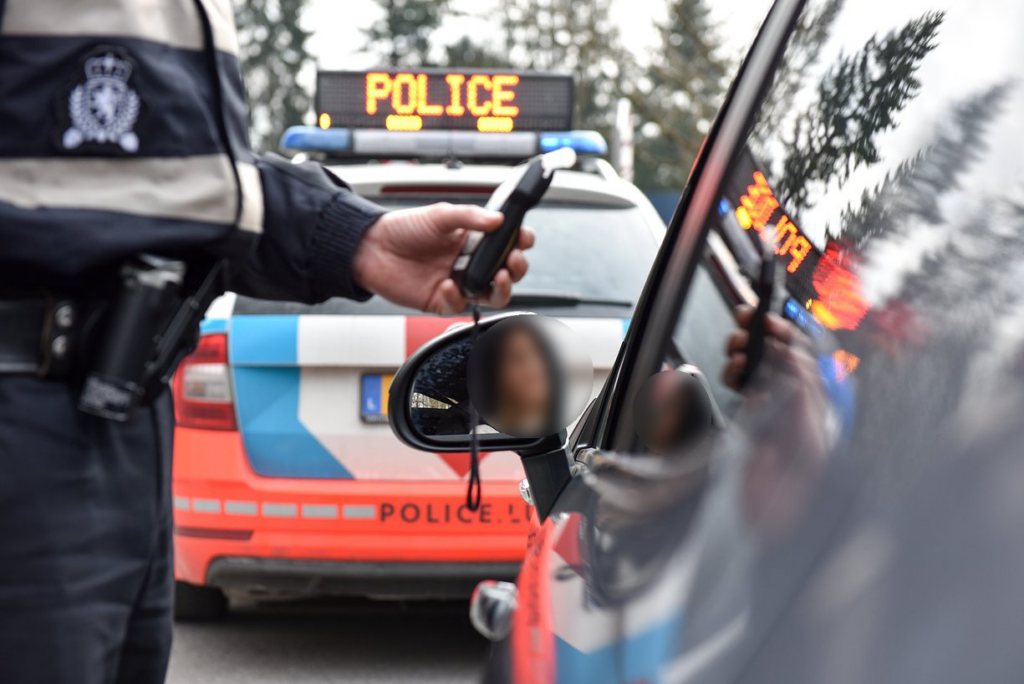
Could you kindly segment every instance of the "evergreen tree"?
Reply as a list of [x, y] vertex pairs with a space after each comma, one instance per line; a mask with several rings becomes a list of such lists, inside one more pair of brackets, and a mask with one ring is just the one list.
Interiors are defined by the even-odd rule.
[[510, 69], [511, 65], [507, 57], [476, 43], [468, 36], [464, 36], [452, 44], [444, 46], [445, 54], [444, 62], [446, 66], [457, 68], [480, 69]]
[[[918, 474], [923, 462], [891, 457], [936, 435], [936, 426], [947, 425], [963, 407], [960, 403], [968, 383], [980, 380], [993, 387], [998, 376], [975, 376], [980, 351], [993, 336], [993, 327], [1021, 298], [1009, 273], [1019, 273], [1024, 263], [1024, 248], [1016, 233], [993, 230], [993, 226], [1012, 226], [1024, 217], [1021, 206], [997, 195], [972, 204], [973, 213], [943, 214], [940, 200], [957, 191], [966, 173], [984, 156], [991, 142], [986, 135], [988, 126], [998, 115], [1012, 85], [1001, 83], [955, 106], [930, 145], [900, 167], [863, 198], [859, 206], [844, 213], [842, 239], [864, 247], [877, 239], [906, 238], [909, 229], [931, 232], [945, 228], [954, 238], [925, 257], [921, 266], [903, 280], [898, 293], [886, 303], [880, 303], [853, 337], [868, 335], [873, 349], [884, 341], [889, 353], [869, 355], [856, 373], [870, 386], [872, 376], [882, 377], [892, 395], [885, 404], [868, 401], [858, 406], [858, 421], [867, 428], [859, 431], [858, 453], [867, 454], [883, 488], [880, 493], [897, 501]], [[903, 414], [879, 409], [901, 403], [915, 409]], [[888, 325], [880, 326], [880, 317], [886, 312], [899, 312]]]
[[428, 66], [432, 64], [430, 56], [432, 36], [450, 10], [449, 0], [376, 0], [383, 11], [384, 15], [369, 28], [364, 30], [367, 40], [365, 49], [378, 55], [383, 65], [394, 67], [407, 67]]
[[[974, 217], [943, 216], [939, 202], [958, 189], [962, 178], [988, 150], [986, 135], [988, 125], [1002, 110], [1010, 85], [1005, 83], [997, 85], [957, 106], [952, 115], [952, 123], [924, 153], [900, 188], [895, 211], [890, 211], [888, 224], [906, 225], [912, 216], [934, 225], [956, 226], [956, 238], [926, 258], [921, 268], [903, 283], [900, 298], [911, 304], [930, 321], [951, 330], [961, 330], [972, 342], [984, 335], [996, 317], [993, 312], [1006, 307], [1018, 297], [1018, 288], [1004, 277], [1021, 264], [1024, 254], [1018, 234], [993, 231], [991, 225], [1012, 225], [1020, 210], [1010, 201], [993, 196]], [[886, 235], [895, 233], [891, 228]]]
[[312, 97], [297, 81], [297, 76], [304, 66], [313, 62], [306, 45], [310, 33], [299, 27], [299, 18], [307, 0], [249, 0], [243, 3], [236, 3], [236, 22], [238, 27], [240, 46], [240, 57], [250, 108], [250, 126], [253, 148], [261, 151], [276, 148], [281, 135], [288, 126], [301, 124], [312, 107]]
[[667, 21], [658, 26], [661, 42], [661, 48], [637, 88], [631, 90], [631, 99], [642, 123], [636, 153], [636, 183], [645, 189], [662, 188], [678, 189], [683, 186], [712, 120], [722, 103], [732, 63], [722, 55], [721, 42], [713, 24], [708, 0], [672, 0]]
[[[776, 131], [781, 130], [798, 93], [807, 79], [810, 71], [819, 59], [821, 50], [830, 37], [833, 26], [844, 5], [845, 0], [827, 0], [819, 4], [810, 5], [802, 14], [790, 40], [774, 78], [771, 97], [766, 99], [760, 114], [754, 139], [766, 139]], [[757, 155], [763, 160], [769, 156], [765, 150]]]
[[574, 74], [576, 81], [576, 125], [582, 128], [594, 128], [608, 136], [614, 119], [614, 104], [619, 93], [625, 59], [618, 32], [609, 15], [610, 0], [502, 0], [501, 6], [504, 22], [506, 54], [512, 64], [520, 68]]
[[912, 218], [930, 225], [941, 225], [947, 221], [941, 210], [941, 200], [958, 187], [961, 178], [985, 152], [985, 127], [994, 118], [1006, 97], [1009, 85], [1004, 83], [995, 86], [955, 107], [951, 117], [952, 125], [939, 132], [934, 142], [916, 156], [902, 163], [873, 190], [864, 192], [858, 207], [849, 207], [843, 212], [838, 236], [862, 252], [870, 242], [881, 237], [891, 238], [901, 235]]
[[818, 84], [816, 101], [794, 120], [792, 136], [786, 142], [787, 152], [782, 164], [778, 192], [783, 201], [795, 211], [807, 206], [812, 184], [826, 184], [834, 179], [845, 180], [858, 166], [875, 164], [881, 158], [875, 142], [878, 135], [896, 126], [896, 116], [918, 93], [920, 86], [916, 73], [922, 60], [936, 45], [934, 40], [944, 18], [943, 12], [930, 12], [881, 38], [873, 36], [861, 50], [851, 56], [842, 56], [824, 75]]

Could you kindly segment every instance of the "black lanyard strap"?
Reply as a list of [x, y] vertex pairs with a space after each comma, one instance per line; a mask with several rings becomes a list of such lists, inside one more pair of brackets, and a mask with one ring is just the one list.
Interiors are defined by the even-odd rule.
[[[475, 404], [470, 399], [470, 468], [468, 484], [466, 505], [469, 510], [474, 512], [478, 510], [481, 504], [482, 490], [479, 468], [479, 437], [478, 432], [479, 422], [479, 415]], [[479, 331], [480, 311], [478, 303], [474, 301], [472, 306], [473, 322], [473, 327], [471, 335], [471, 350], [475, 348], [478, 339]]]

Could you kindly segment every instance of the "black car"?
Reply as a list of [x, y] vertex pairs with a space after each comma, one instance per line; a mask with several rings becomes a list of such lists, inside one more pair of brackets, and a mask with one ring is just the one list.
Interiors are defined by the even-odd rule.
[[[475, 624], [497, 643], [487, 676], [492, 681], [543, 682], [997, 683], [1024, 680], [1024, 334], [1024, 79], [1024, 4], [1018, 0], [777, 0], [760, 31], [703, 146], [609, 378], [572, 433], [532, 439], [480, 433], [481, 447], [517, 449], [529, 476], [523, 488], [541, 518], [516, 587], [494, 583], [479, 587], [472, 609]], [[407, 363], [391, 388], [392, 425], [405, 442], [429, 451], [467, 450], [466, 434], [425, 435], [418, 432], [410, 395], [442, 386], [451, 411], [467, 411], [465, 368], [471, 331], [465, 328], [436, 339]], [[712, 420], [685, 448], [649, 449], [638, 434], [634, 404], [652, 375], [676, 367], [699, 379]]]

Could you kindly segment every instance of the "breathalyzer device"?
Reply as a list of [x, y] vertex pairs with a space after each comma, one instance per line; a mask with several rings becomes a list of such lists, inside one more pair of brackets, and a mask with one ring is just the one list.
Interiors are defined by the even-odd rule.
[[537, 205], [550, 185], [556, 170], [572, 168], [576, 162], [576, 154], [573, 149], [566, 147], [539, 156], [518, 167], [513, 175], [495, 190], [486, 205], [487, 209], [501, 212], [504, 216], [504, 221], [498, 229], [490, 233], [471, 232], [453, 266], [451, 277], [469, 297], [484, 296], [490, 287], [496, 274], [517, 242], [523, 219], [528, 210]]

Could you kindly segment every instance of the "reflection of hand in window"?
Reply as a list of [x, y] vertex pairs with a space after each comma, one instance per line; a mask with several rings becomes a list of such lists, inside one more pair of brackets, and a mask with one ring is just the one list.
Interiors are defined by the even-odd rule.
[[[737, 425], [747, 431], [752, 450], [746, 463], [743, 479], [743, 502], [748, 525], [766, 539], [777, 539], [790, 531], [806, 508], [820, 479], [828, 456], [827, 415], [829, 405], [824, 393], [817, 361], [812, 353], [810, 340], [794, 326], [777, 315], [769, 314], [766, 326], [767, 335], [765, 356], [752, 385], [747, 388], [744, 415]], [[724, 374], [724, 383], [738, 391], [742, 388], [739, 381], [746, 364], [746, 349], [749, 342], [748, 327], [753, 315], [752, 307], [739, 307], [736, 314], [739, 329], [730, 336], [726, 349], [729, 359]]]
[[713, 411], [707, 389], [693, 374], [679, 370], [664, 370], [647, 379], [636, 398], [633, 409], [634, 423], [642, 442], [655, 454], [681, 456], [689, 453], [709, 435], [713, 424]]
[[[750, 343], [749, 327], [755, 311], [752, 307], [743, 305], [736, 308], [735, 315], [738, 328], [728, 337], [726, 351], [728, 362], [723, 373], [723, 381], [730, 388], [738, 392], [744, 389], [741, 379], [747, 362], [746, 351]], [[777, 315], [768, 313], [766, 324], [766, 357], [769, 350], [776, 348], [776, 354], [781, 349], [787, 349], [802, 336], [797, 328]]]

